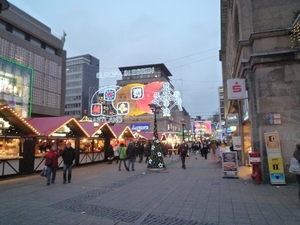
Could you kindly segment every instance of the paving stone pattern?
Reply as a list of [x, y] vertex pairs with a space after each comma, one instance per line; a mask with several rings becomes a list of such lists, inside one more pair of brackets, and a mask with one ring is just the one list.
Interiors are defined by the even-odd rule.
[[99, 224], [110, 225], [127, 225], [131, 224], [154, 225], [183, 225], [187, 224], [204, 225], [243, 225], [250, 224], [260, 225], [267, 224], [274, 225], [281, 224], [290, 225], [299, 224], [300, 218], [300, 206], [297, 195], [298, 187], [295, 183], [281, 186], [273, 186], [269, 184], [254, 185], [250, 177], [251, 167], [239, 167], [239, 179], [224, 179], [221, 168], [209, 159], [205, 160], [200, 157], [192, 156], [186, 159], [187, 170], [182, 169], [180, 161], [173, 161], [169, 158], [164, 158], [167, 168], [163, 171], [148, 171], [145, 163], [135, 163], [135, 171], [118, 171], [118, 164], [100, 163], [78, 167], [74, 167], [72, 184], [62, 184], [62, 171], [58, 170], [56, 183], [47, 187], [45, 178], [41, 177], [37, 174], [0, 180], [0, 225], [25, 225], [29, 224], [46, 225], [50, 224], [79, 225], [95, 225]]

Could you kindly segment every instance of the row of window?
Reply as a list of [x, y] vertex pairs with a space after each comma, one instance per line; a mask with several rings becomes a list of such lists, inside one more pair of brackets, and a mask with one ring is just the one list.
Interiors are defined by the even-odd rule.
[[68, 77], [68, 73], [77, 72], [82, 71], [82, 66], [71, 66], [73, 67], [68, 67], [67, 70], [67, 75]]
[[81, 100], [81, 96], [69, 96], [71, 97], [66, 97], [65, 100], [67, 102], [72, 101], [76, 101]]
[[57, 55], [57, 49], [51, 46], [27, 33], [7, 22], [0, 19], [0, 29], [5, 30], [12, 33], [13, 34], [18, 37], [24, 39], [28, 41], [34, 45], [40, 47], [53, 54]]
[[80, 115], [81, 113], [81, 111], [77, 110], [75, 111], [67, 111], [66, 110], [65, 115]]
[[67, 82], [69, 80], [79, 79], [82, 79], [82, 74], [76, 74], [72, 75], [67, 75], [66, 78]]
[[81, 86], [82, 85], [82, 81], [76, 81], [72, 82], [67, 82], [66, 86], [67, 84], [67, 89], [68, 87]]
[[82, 89], [80, 88], [75, 88], [77, 89], [72, 89], [66, 90], [66, 94], [73, 94], [80, 93], [81, 94], [82, 93]]
[[67, 104], [66, 103], [65, 108], [77, 108], [81, 107], [81, 103], [72, 103], [71, 104]]

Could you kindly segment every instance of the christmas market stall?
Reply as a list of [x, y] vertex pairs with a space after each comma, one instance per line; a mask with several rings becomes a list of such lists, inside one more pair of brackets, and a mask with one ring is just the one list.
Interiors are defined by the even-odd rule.
[[31, 155], [33, 151], [31, 147], [33, 142], [31, 136], [39, 135], [39, 132], [33, 127], [29, 124], [18, 114], [7, 105], [3, 105], [5, 106], [0, 106], [0, 177], [10, 175], [14, 175], [22, 173], [26, 173], [30, 171], [33, 164]]
[[120, 145], [122, 143], [126, 145], [126, 146], [128, 145], [128, 141], [134, 139], [135, 137], [134, 133], [132, 131], [129, 126], [121, 125], [113, 125], [115, 126], [111, 126], [111, 128], [114, 133], [116, 137], [116, 138], [111, 140], [112, 147], [113, 146], [117, 145], [116, 144]]
[[[90, 135], [83, 129], [79, 123], [74, 117], [70, 116], [63, 116], [61, 117], [46, 117], [30, 118], [26, 119], [28, 123], [34, 127], [40, 134], [35, 140], [35, 153], [34, 170], [38, 171], [42, 169], [44, 165], [44, 156], [49, 150], [53, 144], [57, 144], [59, 150], [63, 150], [65, 147], [67, 142], [70, 142], [72, 147], [76, 149], [77, 156], [75, 160], [75, 164], [78, 165], [79, 161], [79, 142], [82, 138], [86, 138]], [[62, 158], [60, 156], [59, 161], [59, 167], [63, 166], [62, 162]]]
[[101, 123], [89, 121], [79, 121], [80, 124], [88, 134], [88, 138], [81, 138], [80, 141], [80, 150], [79, 163], [81, 164], [92, 163], [106, 160], [105, 150], [109, 147], [110, 143], [111, 140], [116, 138], [116, 137], [110, 126], [105, 122], [99, 122]]

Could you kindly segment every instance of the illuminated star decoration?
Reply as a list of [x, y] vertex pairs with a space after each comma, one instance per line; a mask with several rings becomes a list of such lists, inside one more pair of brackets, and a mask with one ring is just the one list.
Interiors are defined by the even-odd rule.
[[154, 93], [154, 100], [151, 102], [154, 104], [161, 106], [161, 109], [164, 117], [167, 116], [171, 116], [170, 111], [176, 106], [178, 107], [179, 111], [182, 111], [182, 100], [180, 96], [180, 92], [179, 91], [175, 91], [171, 88], [169, 83], [167, 82], [166, 81], [163, 85], [163, 86], [159, 92]]

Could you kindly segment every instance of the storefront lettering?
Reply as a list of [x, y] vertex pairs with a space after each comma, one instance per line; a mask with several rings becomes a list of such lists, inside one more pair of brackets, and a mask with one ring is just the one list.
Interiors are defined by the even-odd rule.
[[115, 123], [122, 123], [123, 121], [122, 117], [105, 117], [101, 116], [103, 117], [90, 117], [89, 119], [93, 122], [100, 122]]
[[100, 72], [96, 74], [96, 78], [100, 79], [103, 78], [101, 79], [105, 78], [108, 78], [121, 77], [122, 75], [120, 71], [114, 71], [110, 72]]
[[148, 68], [135, 69], [129, 70], [124, 70], [124, 74], [122, 75], [127, 76], [132, 76], [146, 74], [151, 74], [155, 72], [155, 71], [154, 67], [150, 67]]

